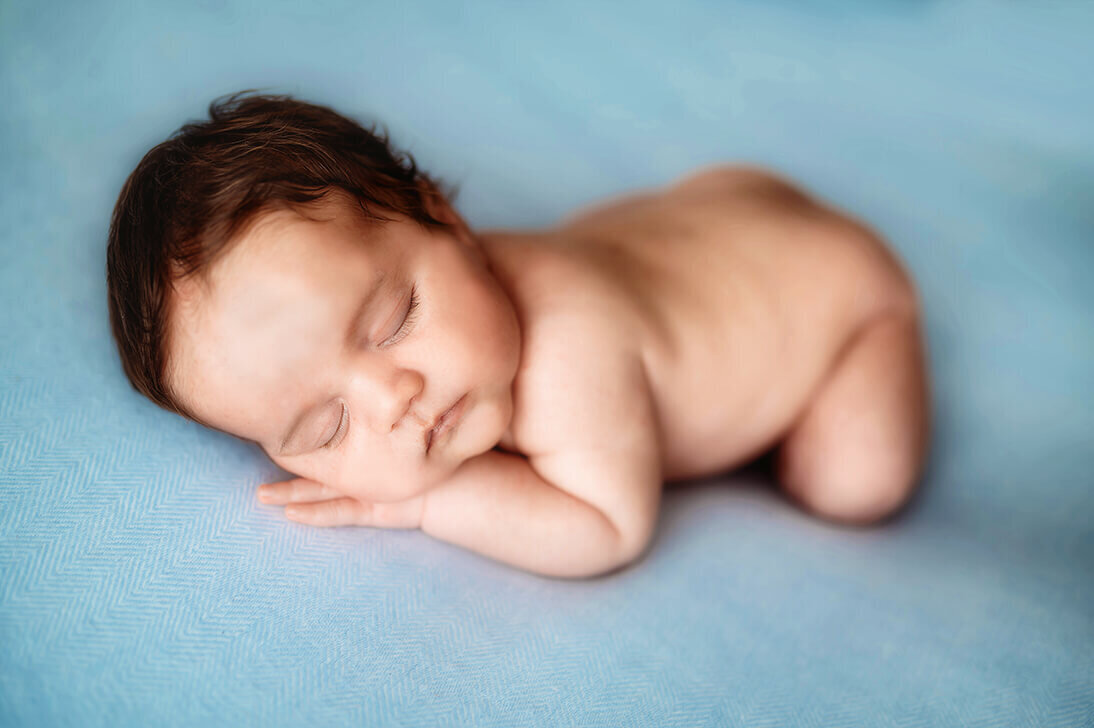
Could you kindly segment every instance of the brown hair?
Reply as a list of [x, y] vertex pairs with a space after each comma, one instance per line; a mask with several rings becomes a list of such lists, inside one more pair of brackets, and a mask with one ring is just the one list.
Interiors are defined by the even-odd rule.
[[456, 192], [418, 169], [412, 155], [392, 149], [386, 130], [367, 129], [330, 109], [279, 95], [260, 95], [248, 90], [216, 98], [209, 106], [209, 120], [186, 123], [164, 141], [147, 152], [122, 187], [110, 224], [106, 267], [110, 323], [124, 370], [133, 387], [163, 408], [209, 427], [177, 400], [167, 385], [168, 317], [173, 276], [201, 275], [227, 249], [228, 242], [260, 213], [277, 208], [297, 208], [340, 188], [355, 198], [366, 221], [388, 221], [384, 212], [401, 214], [425, 227], [450, 227], [427, 212], [425, 195], [438, 194], [450, 199]]

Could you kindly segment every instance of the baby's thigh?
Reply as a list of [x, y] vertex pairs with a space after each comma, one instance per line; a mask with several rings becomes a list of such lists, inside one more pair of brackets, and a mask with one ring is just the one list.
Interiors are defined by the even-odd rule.
[[776, 454], [776, 472], [785, 491], [808, 510], [833, 520], [864, 524], [884, 518], [899, 509], [913, 493], [926, 455], [929, 432], [930, 406], [925, 344], [919, 312], [890, 314], [866, 324], [846, 345], [811, 402], [805, 407]]

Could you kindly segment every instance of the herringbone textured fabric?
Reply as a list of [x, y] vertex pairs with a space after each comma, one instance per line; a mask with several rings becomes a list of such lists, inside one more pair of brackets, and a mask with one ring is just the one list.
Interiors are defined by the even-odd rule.
[[[875, 3], [555, 3], [532, 9], [506, 3], [56, 3], [7, 0], [0, 13], [0, 724], [35, 726], [541, 725], [546, 726], [1094, 726], [1094, 292], [1094, 199], [1093, 15], [1089, 4]], [[122, 182], [142, 154], [220, 94], [252, 86], [295, 94], [386, 125], [426, 169], [461, 185], [459, 207], [474, 227], [540, 227], [596, 199], [663, 184], [704, 163], [743, 160], [770, 165], [878, 227], [919, 282], [926, 314], [937, 412], [931, 462], [920, 494], [903, 516], [882, 529], [845, 529], [822, 524], [792, 508], [758, 468], [668, 492], [654, 547], [642, 562], [607, 578], [585, 581], [540, 579], [410, 531], [307, 528], [254, 500], [254, 486], [281, 473], [255, 449], [167, 414], [137, 396], [125, 381], [110, 338], [105, 305], [104, 251], [109, 215]]]

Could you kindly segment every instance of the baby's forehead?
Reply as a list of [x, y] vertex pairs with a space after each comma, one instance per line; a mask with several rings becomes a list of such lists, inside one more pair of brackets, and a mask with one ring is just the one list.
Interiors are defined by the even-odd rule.
[[314, 313], [337, 314], [332, 306], [369, 282], [386, 276], [403, 256], [389, 259], [390, 246], [383, 241], [389, 237], [385, 229], [391, 221], [362, 225], [360, 220], [354, 219], [344, 200], [338, 204], [328, 201], [303, 208], [275, 208], [258, 215], [237, 232], [205, 267], [190, 275], [173, 279], [169, 316], [176, 325], [194, 331], [209, 331], [212, 326], [224, 334], [229, 320], [243, 320], [242, 315], [261, 318], [267, 310], [291, 313], [302, 308]]
[[358, 239], [327, 229], [299, 228], [311, 222], [292, 215], [272, 215], [232, 242], [232, 247], [200, 272], [173, 280], [169, 316], [174, 326], [186, 329], [202, 340], [214, 335], [227, 340], [237, 328], [247, 334], [277, 324], [299, 324], [298, 316], [310, 316], [309, 327], [314, 328], [340, 316], [347, 300], [370, 281], [385, 278], [390, 263], [375, 246], [362, 246]]
[[277, 209], [261, 213], [248, 220], [226, 240], [219, 245], [215, 253], [202, 269], [189, 276], [176, 279], [173, 284], [181, 297], [206, 296], [212, 293], [226, 280], [249, 272], [267, 270], [274, 272], [316, 251], [314, 246], [324, 238], [315, 232], [316, 227], [332, 220], [309, 218], [292, 209]]
[[256, 278], [237, 285], [223, 285], [210, 289], [193, 279], [179, 282], [177, 295], [168, 320], [169, 362], [173, 363], [173, 384], [192, 409], [216, 420], [222, 406], [231, 410], [239, 408], [238, 398], [251, 391], [274, 392], [285, 390], [285, 373], [305, 371], [314, 366], [314, 352], [323, 350], [337, 332], [336, 321], [340, 319], [340, 302], [317, 285], [304, 285], [286, 278], [266, 281]]

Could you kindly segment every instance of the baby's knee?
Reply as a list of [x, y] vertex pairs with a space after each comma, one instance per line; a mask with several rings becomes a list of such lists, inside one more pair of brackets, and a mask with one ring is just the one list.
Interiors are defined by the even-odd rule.
[[810, 472], [792, 473], [781, 467], [779, 476], [785, 491], [809, 512], [831, 521], [853, 525], [867, 525], [884, 521], [902, 510], [915, 491], [919, 481], [917, 469], [907, 458], [886, 456], [878, 453], [863, 454], [853, 462], [829, 459], [824, 467], [814, 469]]
[[828, 518], [838, 522], [856, 525], [869, 525], [886, 520], [900, 512], [910, 499], [915, 489], [916, 481], [908, 476], [900, 479], [880, 479], [845, 484], [832, 490], [827, 496], [828, 502], [821, 504]]

